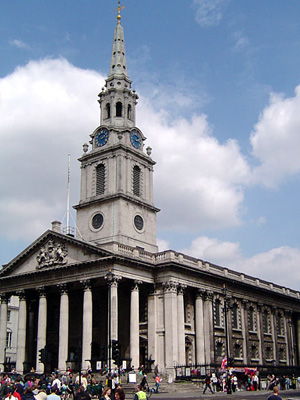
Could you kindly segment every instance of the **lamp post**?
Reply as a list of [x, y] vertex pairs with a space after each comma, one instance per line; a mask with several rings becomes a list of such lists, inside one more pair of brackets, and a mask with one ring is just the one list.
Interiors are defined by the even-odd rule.
[[290, 344], [291, 352], [291, 361], [293, 367], [295, 365], [294, 358], [294, 348], [293, 331], [293, 323], [291, 319], [290, 318], [288, 322], [290, 329], [290, 330], [291, 346]]
[[223, 307], [224, 315], [225, 330], [226, 344], [226, 350], [227, 362], [227, 366], [230, 367], [231, 362], [229, 350], [228, 328], [227, 319], [227, 314], [230, 308], [230, 306], [227, 302], [227, 291], [226, 284], [223, 284], [223, 288], [224, 300], [224, 309]]
[[111, 355], [112, 357], [111, 350], [111, 287], [112, 283], [114, 280], [115, 276], [111, 271], [111, 269], [109, 269], [109, 271], [105, 277], [108, 283], [108, 353], [107, 351], [108, 357], [108, 362], [109, 374], [111, 371]]

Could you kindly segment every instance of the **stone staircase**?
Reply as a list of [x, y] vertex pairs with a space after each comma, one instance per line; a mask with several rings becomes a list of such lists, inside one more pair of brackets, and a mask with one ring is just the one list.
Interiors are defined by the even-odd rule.
[[[159, 390], [160, 393], [184, 393], [192, 391], [200, 392], [201, 388], [203, 391], [202, 383], [190, 381], [175, 381], [171, 383], [168, 382], [167, 376], [160, 375], [162, 380], [160, 383]], [[131, 399], [134, 395], [136, 386], [140, 383], [141, 379], [137, 374], [137, 384], [131, 383], [127, 383], [127, 378], [123, 377], [121, 382], [124, 390], [126, 394], [126, 398]], [[150, 373], [147, 376], [147, 378], [150, 390], [155, 388], [154, 375]]]

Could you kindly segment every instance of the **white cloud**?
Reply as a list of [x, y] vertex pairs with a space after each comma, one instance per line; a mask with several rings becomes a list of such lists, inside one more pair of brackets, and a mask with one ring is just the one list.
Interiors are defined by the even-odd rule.
[[161, 239], [158, 238], [157, 241], [157, 245], [160, 252], [167, 250], [171, 249], [170, 248], [169, 242], [165, 240]]
[[56, 60], [47, 59], [39, 61], [31, 61], [25, 66], [17, 68], [12, 74], [0, 80], [0, 136], [2, 144], [0, 150], [0, 164], [1, 168], [0, 185], [6, 189], [1, 192], [0, 213], [0, 236], [6, 235], [13, 239], [33, 239], [50, 227], [50, 222], [55, 219], [62, 219], [65, 213], [66, 207], [67, 157], [70, 152], [72, 165], [71, 180], [72, 197], [77, 203], [79, 194], [79, 164], [76, 159], [82, 154], [82, 144], [88, 140], [89, 135], [98, 124], [99, 108], [97, 101], [97, 88], [101, 88], [104, 78], [94, 72], [76, 68], [63, 59]]
[[253, 183], [260, 183], [270, 187], [276, 187], [287, 178], [300, 173], [300, 160], [299, 156], [300, 140], [300, 115], [299, 111], [300, 105], [300, 85], [295, 90], [295, 97], [286, 98], [280, 94], [271, 94], [269, 104], [263, 111], [260, 116], [259, 120], [255, 126], [250, 139], [253, 151], [253, 156], [259, 161], [259, 165], [253, 170]]
[[238, 243], [228, 242], [222, 242], [217, 239], [213, 238], [209, 238], [205, 236], [201, 236], [193, 240], [191, 246], [186, 249], [182, 249], [181, 252], [191, 255], [204, 261], [208, 261], [214, 263], [218, 265], [226, 266], [231, 265], [241, 259], [241, 252]]
[[228, 0], [194, 0], [193, 5], [196, 10], [196, 16], [195, 18], [197, 23], [202, 27], [210, 27], [215, 26], [219, 24], [223, 16], [223, 14], [228, 3]]
[[247, 37], [240, 31], [238, 31], [233, 33], [234, 46], [233, 49], [234, 52], [239, 52], [243, 50], [249, 45], [249, 41]]
[[193, 116], [190, 121], [181, 117], [168, 123], [168, 116], [163, 112], [157, 114], [143, 98], [138, 109], [139, 125], [148, 137], [148, 142], [153, 149], [153, 157], [157, 162], [155, 169], [155, 185], [157, 206], [163, 208], [159, 217], [160, 223], [166, 228], [175, 228], [179, 230], [196, 230], [208, 228], [217, 228], [236, 225], [240, 224], [243, 199], [243, 186], [246, 182], [250, 172], [246, 161], [241, 154], [237, 143], [233, 140], [228, 140], [225, 144], [221, 144], [212, 135], [211, 129], [204, 115]]
[[217, 239], [202, 236], [192, 241], [191, 247], [180, 250], [183, 253], [192, 255], [196, 258], [229, 268], [246, 274], [255, 277], [300, 291], [300, 278], [299, 274], [300, 254], [300, 249], [284, 246], [267, 251], [248, 258], [244, 258], [238, 242], [223, 242]]
[[12, 40], [8, 43], [12, 46], [22, 49], [29, 49], [29, 45], [28, 45], [22, 41], [17, 39], [13, 40]]

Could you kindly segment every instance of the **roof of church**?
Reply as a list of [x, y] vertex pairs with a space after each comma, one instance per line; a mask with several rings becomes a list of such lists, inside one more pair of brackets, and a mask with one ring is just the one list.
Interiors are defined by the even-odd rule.
[[39, 237], [20, 253], [12, 260], [9, 263], [5, 264], [0, 272], [0, 277], [2, 277], [9, 273], [13, 270], [14, 266], [18, 264], [24, 260], [30, 254], [37, 249], [42, 246], [42, 244], [52, 239], [58, 239], [58, 240], [84, 248], [90, 252], [99, 255], [99, 257], [104, 257], [113, 255], [112, 253], [106, 250], [104, 250], [95, 245], [85, 241], [51, 230], [48, 230]]

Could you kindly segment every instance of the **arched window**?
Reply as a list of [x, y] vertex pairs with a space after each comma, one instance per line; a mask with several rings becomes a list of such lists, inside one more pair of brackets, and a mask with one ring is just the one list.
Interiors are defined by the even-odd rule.
[[257, 347], [254, 345], [252, 345], [251, 348], [251, 357], [252, 359], [256, 359], [257, 357]]
[[129, 104], [127, 108], [127, 118], [130, 119], [131, 119], [132, 109], [131, 105]]
[[250, 331], [254, 331], [254, 311], [253, 307], [249, 307], [248, 313], [249, 321], [249, 329]]
[[105, 190], [105, 168], [104, 164], [99, 164], [96, 168], [96, 195], [100, 195], [104, 194]]
[[238, 329], [238, 308], [237, 304], [233, 304], [232, 311], [232, 325], [233, 329]]
[[266, 309], [263, 314], [263, 329], [264, 333], [269, 333], [268, 315], [268, 311]]
[[110, 103], [107, 103], [106, 106], [106, 118], [110, 118], [111, 116], [111, 112]]
[[271, 347], [266, 347], [265, 352], [265, 356], [267, 360], [270, 360], [272, 357]]
[[283, 335], [282, 322], [282, 317], [280, 313], [278, 313], [277, 316], [277, 329], [278, 335]]
[[215, 304], [215, 325], [217, 326], [221, 326], [220, 309], [220, 300], [218, 299], [216, 299]]
[[122, 117], [122, 104], [121, 102], [117, 102], [116, 105], [116, 117]]
[[234, 348], [234, 357], [236, 358], [240, 358], [241, 356], [241, 345], [239, 343], [235, 343]]
[[221, 357], [223, 354], [223, 346], [222, 342], [217, 342], [216, 345], [216, 355], [217, 357]]
[[136, 196], [140, 196], [141, 194], [141, 190], [140, 186], [141, 182], [140, 183], [141, 177], [141, 171], [139, 167], [138, 166], [134, 166], [133, 171], [133, 194]]

